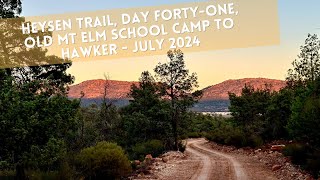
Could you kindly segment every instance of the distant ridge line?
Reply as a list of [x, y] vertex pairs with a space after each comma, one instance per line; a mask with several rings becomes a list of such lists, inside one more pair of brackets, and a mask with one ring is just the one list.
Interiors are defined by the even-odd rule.
[[[278, 91], [286, 85], [285, 81], [281, 80], [264, 78], [245, 78], [241, 79], [230, 79], [222, 82], [215, 85], [209, 86], [203, 89], [203, 95], [202, 100], [219, 100], [228, 99], [228, 91], [239, 95], [241, 91], [245, 84], [249, 84], [256, 88], [263, 88], [267, 84], [271, 84], [274, 91]], [[71, 98], [81, 98], [81, 92], [84, 92], [84, 98], [91, 99], [98, 99], [103, 97], [104, 88], [106, 80], [100, 79], [90, 80], [74, 85], [70, 86], [70, 88], [68, 96]], [[132, 84], [138, 85], [138, 82], [130, 81], [108, 80], [109, 86], [107, 90], [108, 98], [113, 99], [128, 99], [128, 94], [130, 91]]]

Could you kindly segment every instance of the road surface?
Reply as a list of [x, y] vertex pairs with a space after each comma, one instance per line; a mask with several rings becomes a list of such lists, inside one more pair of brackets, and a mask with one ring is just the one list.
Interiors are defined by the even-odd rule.
[[136, 178], [140, 180], [154, 179], [167, 180], [276, 180], [274, 172], [264, 164], [259, 161], [242, 154], [230, 153], [225, 153], [214, 149], [205, 139], [201, 138], [202, 139], [187, 139], [187, 146], [184, 159], [170, 159], [168, 162], [157, 165], [154, 168], [164, 167], [159, 171], [155, 171], [149, 176]]
[[248, 160], [247, 157], [243, 157], [240, 155], [231, 155], [220, 152], [213, 149], [206, 145], [208, 141], [204, 139], [190, 139], [187, 143], [187, 153], [192, 157], [198, 157], [200, 161], [199, 165], [190, 179], [193, 180], [261, 180], [275, 180], [274, 174], [271, 170], [261, 166], [261, 163]]

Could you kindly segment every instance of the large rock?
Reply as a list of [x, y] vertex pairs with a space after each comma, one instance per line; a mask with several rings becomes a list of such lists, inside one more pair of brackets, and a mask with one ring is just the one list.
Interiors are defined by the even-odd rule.
[[134, 163], [136, 166], [140, 165], [142, 163], [138, 160], [135, 160]]
[[271, 148], [272, 151], [282, 151], [285, 147], [285, 145], [273, 145]]
[[276, 171], [280, 169], [281, 169], [282, 166], [280, 165], [276, 165], [272, 166], [272, 171]]
[[145, 159], [149, 159], [152, 160], [153, 158], [151, 154], [147, 154], [149, 155], [146, 155]]
[[165, 164], [166, 163], [169, 161], [169, 158], [167, 157], [163, 157], [162, 160]]

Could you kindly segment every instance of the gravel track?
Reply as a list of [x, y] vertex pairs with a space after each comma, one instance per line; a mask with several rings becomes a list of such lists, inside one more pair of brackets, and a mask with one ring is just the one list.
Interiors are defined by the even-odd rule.
[[229, 155], [216, 151], [208, 148], [201, 145], [207, 142], [207, 141], [203, 139], [198, 139], [196, 140], [188, 140], [188, 146], [187, 151], [196, 156], [200, 157], [202, 161], [201, 165], [202, 164], [192, 178], [192, 180], [202, 180], [221, 179], [240, 180], [244, 180], [248, 179], [246, 174], [242, 166], [236, 159]]

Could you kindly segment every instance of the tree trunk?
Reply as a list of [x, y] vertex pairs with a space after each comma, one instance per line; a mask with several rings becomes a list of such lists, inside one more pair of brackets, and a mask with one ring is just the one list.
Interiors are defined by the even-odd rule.
[[23, 165], [19, 164], [17, 165], [16, 166], [16, 173], [15, 180], [27, 180], [28, 179], [25, 173]]
[[171, 109], [172, 113], [171, 111], [172, 124], [174, 140], [174, 150], [177, 151], [178, 151], [179, 147], [178, 149], [178, 136], [177, 127], [178, 125], [175, 106], [175, 99], [173, 86], [171, 86], [170, 89], [171, 106]]

